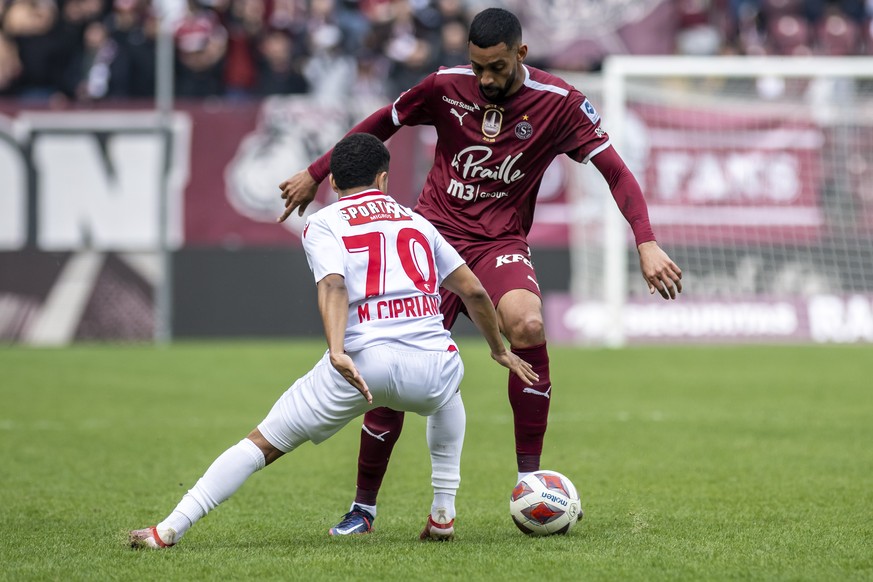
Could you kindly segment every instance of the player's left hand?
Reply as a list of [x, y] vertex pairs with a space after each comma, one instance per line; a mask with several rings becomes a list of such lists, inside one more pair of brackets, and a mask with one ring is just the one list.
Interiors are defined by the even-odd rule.
[[369, 391], [368, 386], [358, 371], [352, 359], [346, 353], [336, 354], [331, 353], [330, 356], [330, 361], [333, 367], [353, 386], [364, 396], [368, 403], [372, 403], [372, 396]]
[[540, 379], [538, 373], [534, 372], [530, 364], [513, 353], [509, 351], [505, 351], [500, 354], [496, 354], [492, 352], [491, 357], [501, 365], [507, 368], [513, 373], [517, 375], [526, 385], [531, 386]]
[[682, 274], [681, 270], [659, 246], [654, 240], [640, 244], [638, 247], [641, 271], [648, 285], [650, 295], [657, 290], [664, 299], [675, 299], [677, 295], [683, 291], [681, 282]]

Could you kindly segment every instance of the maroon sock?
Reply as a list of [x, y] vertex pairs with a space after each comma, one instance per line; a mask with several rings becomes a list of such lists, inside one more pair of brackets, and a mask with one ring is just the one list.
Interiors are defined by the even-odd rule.
[[512, 348], [512, 352], [522, 359], [528, 362], [539, 376], [539, 381], [529, 388], [514, 374], [510, 374], [508, 386], [509, 399], [513, 412], [518, 470], [523, 473], [539, 470], [544, 436], [547, 426], [551, 392], [551, 385], [549, 373], [549, 360], [546, 343], [528, 348]]
[[386, 472], [390, 456], [402, 429], [405, 413], [380, 406], [364, 414], [364, 427], [361, 432], [358, 466], [357, 487], [355, 502], [367, 505], [376, 505], [376, 499], [384, 476]]

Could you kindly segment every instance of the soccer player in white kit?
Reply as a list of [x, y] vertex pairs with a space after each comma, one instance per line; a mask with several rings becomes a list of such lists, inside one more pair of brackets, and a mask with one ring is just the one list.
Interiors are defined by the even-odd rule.
[[354, 418], [375, 407], [384, 406], [428, 416], [427, 440], [431, 455], [434, 498], [421, 539], [448, 540], [454, 536], [455, 497], [460, 481], [460, 459], [465, 428], [465, 412], [459, 389], [464, 369], [456, 346], [441, 320], [440, 285], [459, 295], [491, 348], [491, 357], [531, 386], [538, 378], [529, 365], [505, 348], [499, 332], [496, 313], [487, 292], [463, 260], [427, 220], [387, 196], [389, 152], [380, 140], [368, 133], [348, 135], [335, 146], [331, 158], [331, 184], [341, 199], [311, 216], [303, 232], [304, 249], [317, 284], [318, 302], [329, 349], [311, 371], [297, 381], [281, 396], [267, 416], [248, 436], [219, 456], [167, 517], [155, 526], [129, 532], [129, 541], [133, 548], [164, 548], [176, 544], [193, 524], [234, 493], [252, 474], [309, 440], [317, 444], [333, 435]]

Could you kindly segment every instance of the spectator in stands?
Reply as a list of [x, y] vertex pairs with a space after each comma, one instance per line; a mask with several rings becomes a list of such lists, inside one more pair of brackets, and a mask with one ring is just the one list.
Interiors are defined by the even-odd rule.
[[383, 45], [385, 55], [391, 60], [391, 68], [389, 74], [389, 92], [392, 97], [396, 97], [403, 91], [416, 84], [433, 70], [437, 57], [440, 41], [439, 17], [428, 4], [417, 10], [407, 0], [395, 0], [392, 4], [392, 18], [383, 32], [385, 39]]
[[468, 22], [476, 12], [467, 8], [462, 0], [436, 0], [436, 7], [444, 23], [451, 20], [458, 19]]
[[227, 47], [227, 31], [220, 23], [214, 11], [202, 3], [209, 0], [188, 0], [188, 11], [177, 26], [175, 34], [176, 54], [176, 95], [184, 97], [203, 97], [224, 95], [224, 63]]
[[844, 12], [838, 8], [832, 6], [825, 14], [816, 27], [817, 53], [830, 56], [846, 56], [860, 53], [860, 46], [861, 26]]
[[265, 34], [266, 10], [265, 0], [223, 0], [215, 6], [221, 22], [228, 32], [228, 44], [224, 67], [225, 95], [231, 98], [244, 98], [254, 95], [258, 81], [258, 46], [261, 36]]
[[467, 47], [467, 43], [469, 24], [463, 17], [452, 17], [442, 23], [440, 34], [440, 40], [436, 60], [436, 65], [450, 67], [468, 62]]
[[61, 95], [60, 80], [65, 78], [65, 73], [69, 65], [71, 54], [64, 45], [65, 37], [62, 33], [62, 25], [58, 9], [53, 0], [11, 0], [4, 11], [0, 31], [7, 40], [14, 43], [20, 65], [18, 72], [9, 88], [12, 93], [22, 99], [29, 100], [46, 100]]
[[21, 71], [21, 63], [18, 56], [17, 46], [14, 41], [8, 38], [4, 33], [2, 25], [4, 18], [7, 3], [6, 0], [0, 0], [0, 95], [5, 95], [9, 93]]
[[868, 13], [873, 9], [873, 4], [868, 0], [806, 0], [803, 4], [803, 13], [810, 22], [817, 23], [824, 19], [827, 15], [837, 13], [843, 15], [852, 21], [858, 24], [862, 23], [867, 17], [872, 15]]
[[322, 101], [344, 100], [353, 93], [357, 69], [356, 57], [343, 52], [343, 33], [334, 18], [335, 0], [312, 0], [306, 24], [306, 46], [310, 56], [304, 68], [304, 73], [309, 83], [312, 94]]
[[272, 0], [271, 4], [272, 6], [268, 16], [267, 25], [274, 28], [286, 28], [294, 34], [302, 34], [306, 28], [307, 12], [307, 0]]
[[359, 0], [338, 0], [334, 10], [336, 22], [343, 34], [343, 50], [348, 54], [357, 56], [365, 45], [365, 41], [371, 29], [371, 23], [361, 9]]
[[713, 0], [680, 0], [677, 4], [678, 27], [675, 36], [676, 52], [683, 55], [704, 56], [712, 56], [720, 53], [723, 42], [723, 36], [713, 14]]
[[21, 71], [21, 64], [18, 56], [16, 44], [0, 34], [0, 95], [6, 95], [9, 93]]
[[110, 85], [117, 87], [119, 79], [117, 72], [124, 73], [126, 68], [122, 65], [119, 72], [118, 49], [117, 44], [109, 35], [105, 25], [101, 22], [97, 21], [89, 24], [85, 29], [82, 49], [74, 60], [70, 68], [71, 79], [75, 82], [75, 97], [81, 101], [91, 101], [103, 99], [110, 95]]
[[113, 97], [148, 98], [154, 96], [155, 90], [156, 63], [155, 50], [157, 22], [149, 7], [148, 0], [113, 0], [112, 8], [105, 22], [106, 28], [118, 51], [111, 73], [113, 80], [110, 84], [109, 96]]
[[354, 85], [355, 96], [380, 98], [384, 100], [389, 98], [388, 87], [388, 77], [390, 66], [388, 59], [379, 52], [366, 48], [358, 55], [357, 64], [356, 79]]
[[61, 0], [60, 5], [60, 29], [58, 36], [63, 50], [68, 56], [68, 64], [63, 77], [56, 80], [57, 88], [68, 97], [76, 99], [78, 88], [83, 78], [82, 63], [85, 57], [85, 32], [92, 24], [100, 22], [105, 17], [106, 9], [104, 0]]
[[262, 37], [259, 44], [259, 61], [260, 65], [258, 69], [257, 92], [259, 96], [306, 93], [309, 89], [309, 85], [305, 77], [301, 72], [300, 61], [295, 52], [295, 44], [289, 32], [284, 29], [270, 29]]
[[91, 23], [100, 20], [105, 16], [106, 8], [104, 0], [64, 0], [61, 2], [62, 10], [62, 16], [64, 21], [74, 26], [82, 29]]

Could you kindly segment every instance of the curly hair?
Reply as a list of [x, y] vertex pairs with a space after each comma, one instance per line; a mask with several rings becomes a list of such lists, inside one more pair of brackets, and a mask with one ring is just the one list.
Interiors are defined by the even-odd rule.
[[474, 18], [470, 26], [468, 40], [479, 48], [489, 48], [504, 42], [509, 49], [518, 46], [522, 39], [522, 28], [519, 20], [514, 14], [506, 10], [498, 8], [488, 8], [478, 13]]
[[368, 133], [355, 133], [345, 137], [336, 144], [330, 157], [330, 170], [338, 188], [342, 190], [372, 185], [375, 181], [377, 175], [388, 170], [391, 155], [381, 140]]

